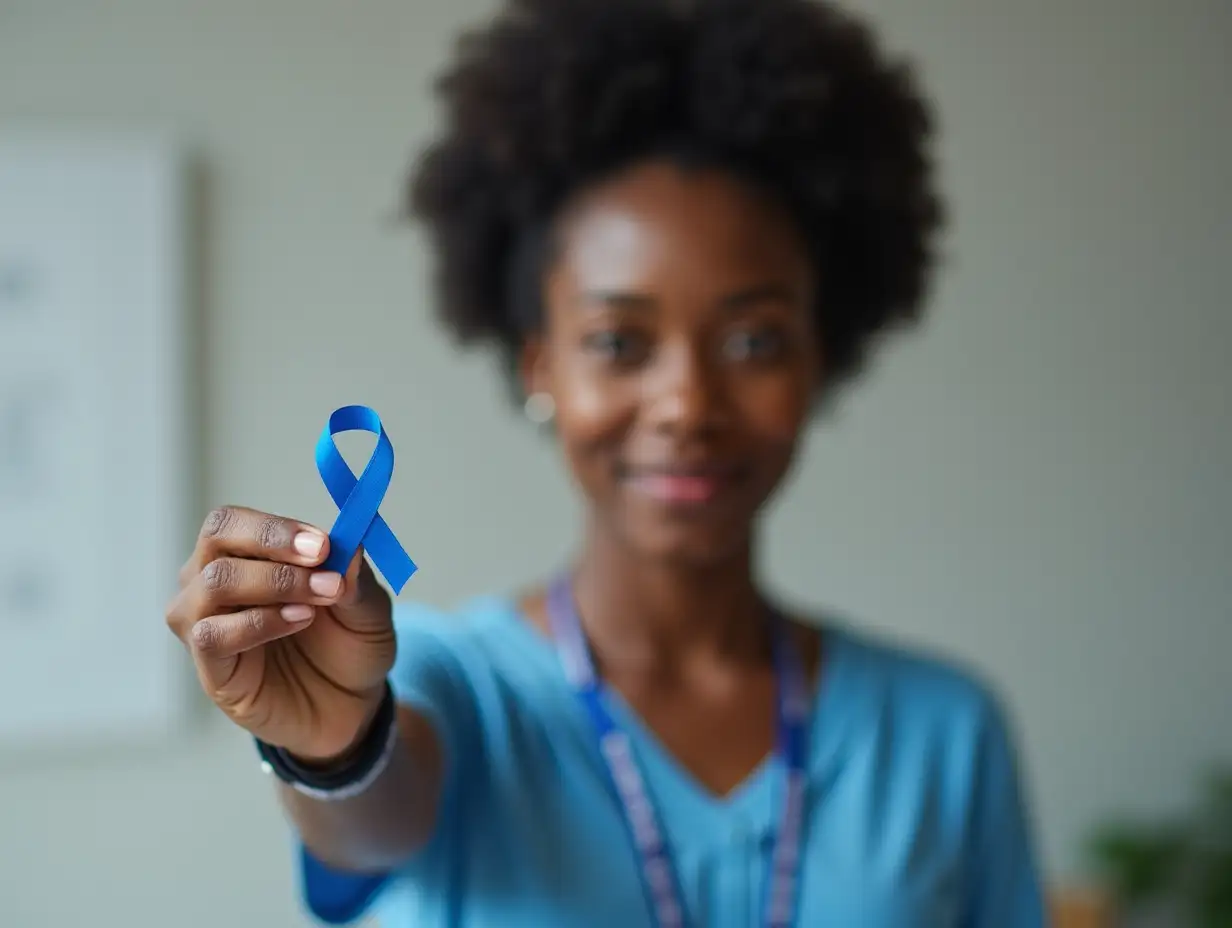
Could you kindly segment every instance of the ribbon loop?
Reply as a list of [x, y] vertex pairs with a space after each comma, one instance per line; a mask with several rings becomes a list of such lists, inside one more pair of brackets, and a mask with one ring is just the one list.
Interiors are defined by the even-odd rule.
[[[331, 550], [322, 568], [344, 574], [361, 544], [396, 595], [418, 569], [378, 511], [392, 478], [394, 463], [393, 447], [376, 412], [365, 406], [353, 405], [339, 408], [332, 413], [317, 443], [315, 455], [318, 471], [332, 499], [339, 508], [339, 513], [329, 534]], [[358, 480], [336, 447], [333, 436], [345, 431], [366, 431], [377, 435], [377, 445]]]

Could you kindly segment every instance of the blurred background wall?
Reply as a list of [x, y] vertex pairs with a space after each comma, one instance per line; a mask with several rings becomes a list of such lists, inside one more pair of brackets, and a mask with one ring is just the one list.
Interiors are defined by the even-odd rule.
[[[942, 113], [942, 167], [954, 210], [948, 260], [926, 327], [895, 342], [811, 438], [811, 454], [771, 519], [766, 571], [792, 597], [973, 661], [999, 683], [1016, 716], [1047, 872], [1058, 883], [1082, 877], [1081, 841], [1092, 822], [1111, 811], [1164, 812], [1182, 805], [1209, 762], [1232, 755], [1232, 488], [1232, 314], [1227, 301], [1232, 252], [1231, 6], [1222, 0], [1031, 0], [868, 0], [860, 4], [920, 65]], [[422, 568], [403, 595], [441, 603], [537, 578], [569, 544], [574, 505], [551, 447], [518, 418], [485, 358], [459, 358], [433, 327], [417, 237], [392, 219], [406, 167], [435, 124], [428, 86], [457, 29], [491, 7], [480, 0], [212, 0], [0, 0], [0, 127], [170, 131], [194, 154], [196, 278], [200, 488], [192, 512], [230, 501], [329, 524], [334, 514], [314, 469], [311, 448], [329, 410], [352, 401], [380, 408], [400, 457], [394, 488], [383, 510]], [[289, 838], [247, 739], [200, 710], [167, 742], [0, 753], [0, 923], [4, 928], [298, 926]], [[47, 687], [74, 687], [48, 666]], [[149, 615], [150, 635], [167, 635], [160, 615]], [[67, 549], [64, 568], [91, 553]]]

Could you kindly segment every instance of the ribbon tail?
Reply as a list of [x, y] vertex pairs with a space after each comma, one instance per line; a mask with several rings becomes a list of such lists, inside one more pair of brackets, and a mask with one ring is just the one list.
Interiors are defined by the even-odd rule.
[[374, 519], [367, 533], [362, 540], [369, 557], [393, 590], [394, 594], [398, 594], [416, 571], [417, 567], [382, 517], [378, 514]]

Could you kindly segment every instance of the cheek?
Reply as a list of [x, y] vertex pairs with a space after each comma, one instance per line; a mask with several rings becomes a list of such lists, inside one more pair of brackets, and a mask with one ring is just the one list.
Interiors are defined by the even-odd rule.
[[613, 420], [619, 417], [621, 404], [610, 388], [593, 378], [569, 377], [566, 387], [557, 390], [558, 419], [563, 430], [580, 437], [598, 435], [609, 429]]
[[785, 379], [745, 385], [735, 393], [746, 432], [754, 436], [759, 444], [783, 453], [790, 453], [807, 424], [812, 407], [812, 394], [808, 384], [791, 379]]
[[566, 385], [556, 391], [557, 401], [556, 429], [563, 450], [571, 466], [584, 483], [592, 484], [603, 475], [602, 469], [615, 455], [637, 416], [636, 392], [627, 384], [613, 384], [609, 379], [575, 375], [569, 377]]

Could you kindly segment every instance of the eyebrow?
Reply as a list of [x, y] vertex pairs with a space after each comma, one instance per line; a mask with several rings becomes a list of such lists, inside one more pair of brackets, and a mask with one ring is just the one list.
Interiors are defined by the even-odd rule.
[[[658, 308], [658, 301], [652, 296], [631, 291], [607, 290], [588, 290], [581, 294], [580, 301], [583, 306], [595, 308], [641, 312], [652, 312]], [[767, 303], [790, 303], [795, 301], [796, 295], [792, 289], [782, 284], [763, 284], [734, 293], [721, 300], [720, 307], [727, 311], [738, 312], [755, 305]]]
[[657, 301], [649, 295], [628, 291], [606, 290], [588, 290], [581, 294], [580, 302], [583, 306], [595, 308], [619, 310], [628, 310], [645, 312], [655, 310], [658, 305]]
[[754, 305], [768, 303], [791, 303], [796, 301], [797, 295], [790, 287], [777, 283], [770, 283], [749, 288], [726, 297], [721, 304], [725, 309], [736, 311], [742, 310]]

